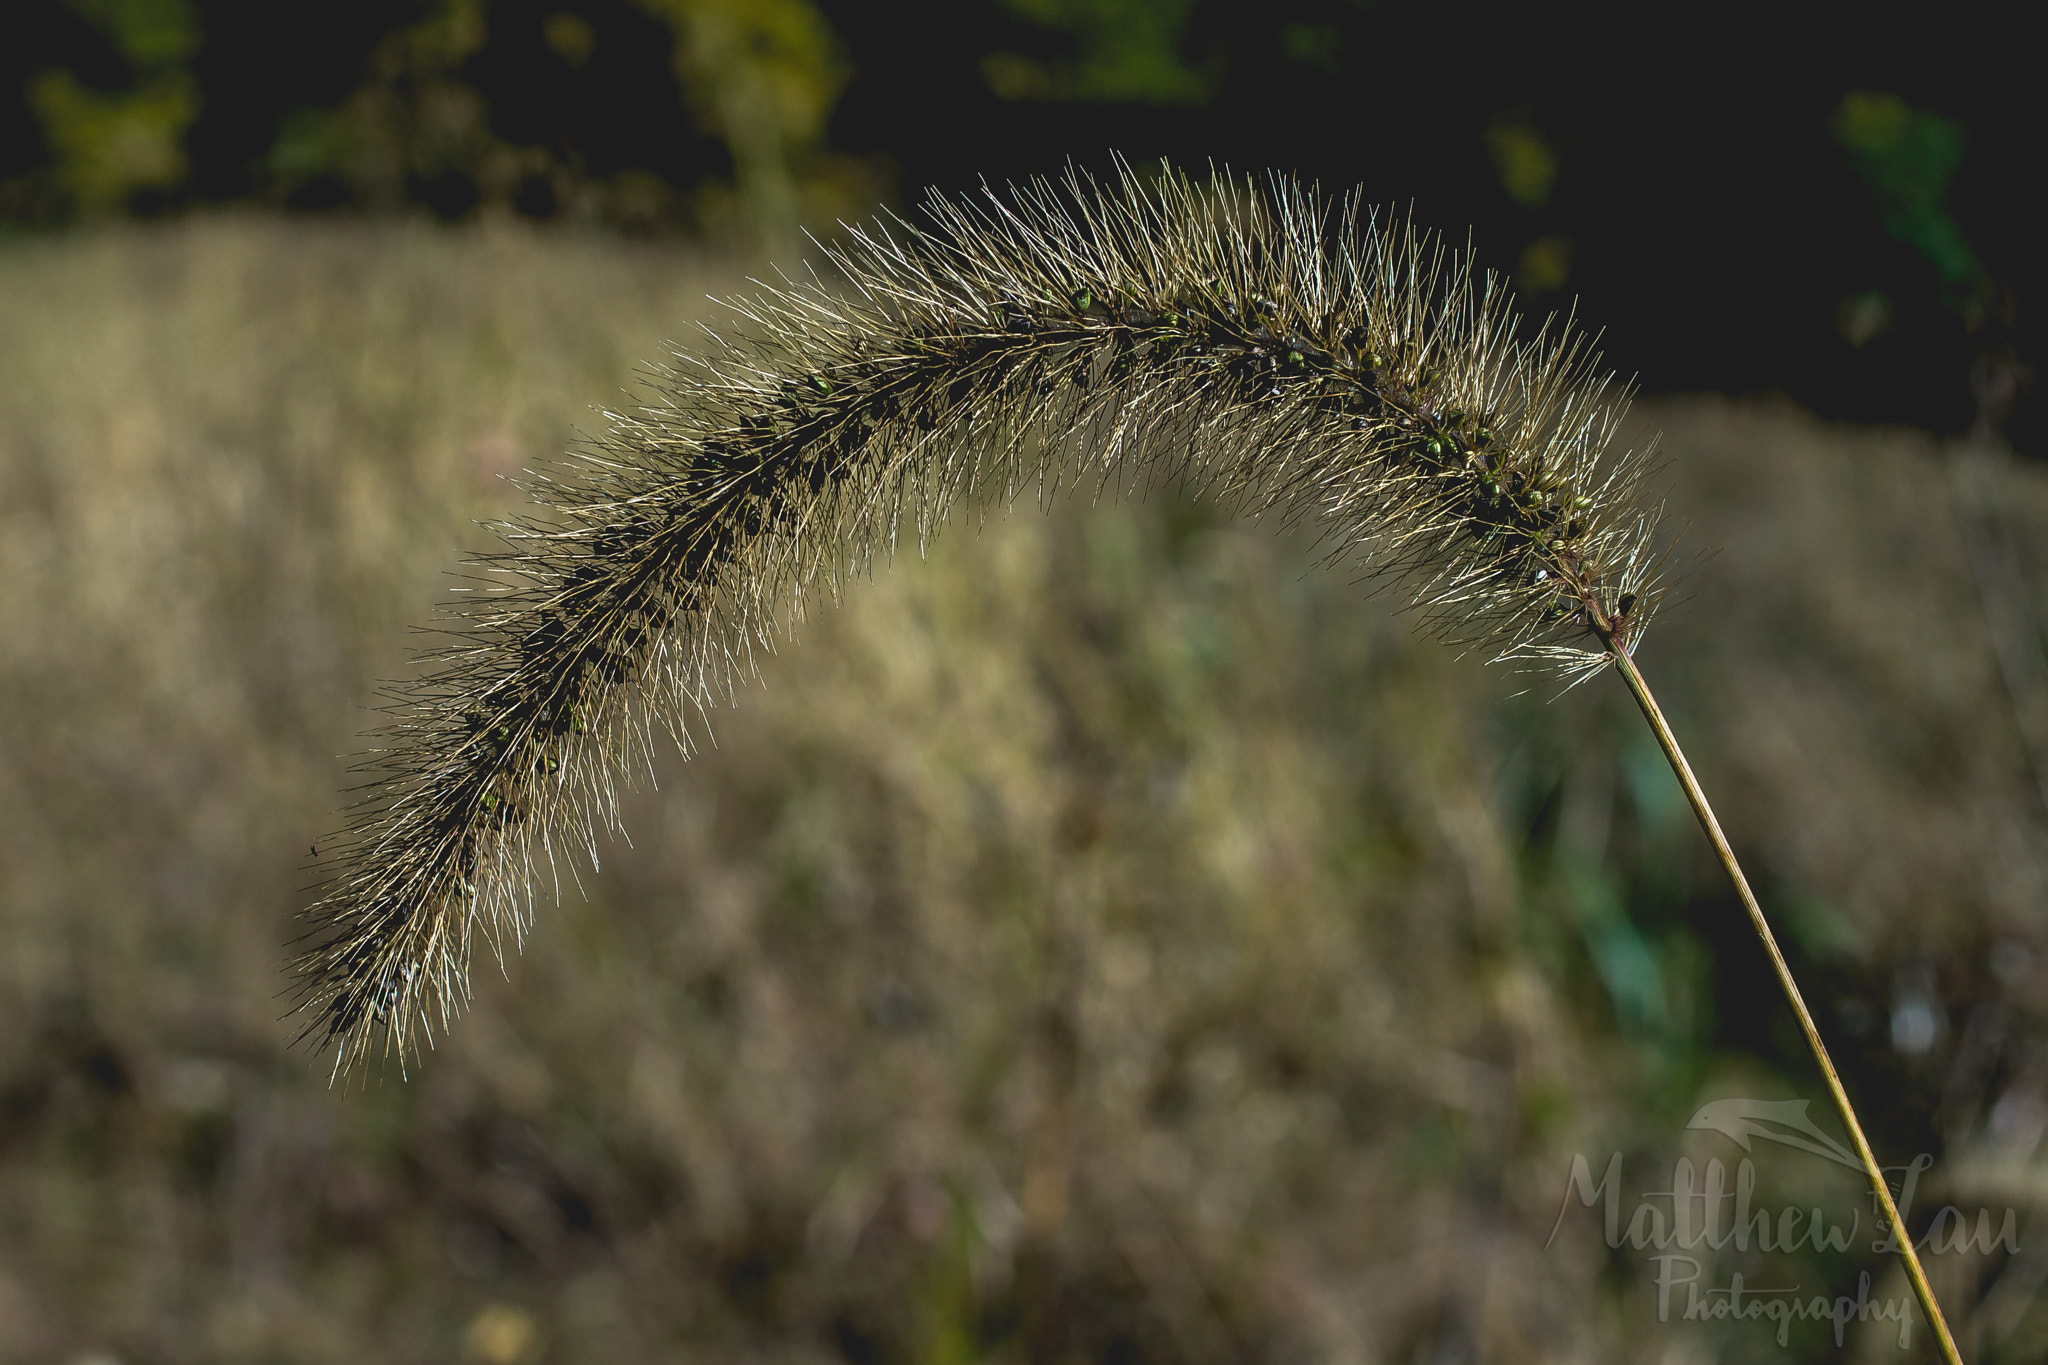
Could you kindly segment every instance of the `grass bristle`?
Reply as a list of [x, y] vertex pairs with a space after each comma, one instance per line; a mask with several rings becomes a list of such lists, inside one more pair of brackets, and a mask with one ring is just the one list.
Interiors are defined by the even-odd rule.
[[403, 1059], [465, 1004], [475, 942], [516, 943], [560, 853], [589, 852], [660, 731], [684, 746], [821, 588], [833, 594], [911, 535], [922, 545], [953, 512], [1081, 486], [1127, 492], [1173, 483], [1244, 513], [1315, 525], [1328, 561], [1405, 588], [1424, 628], [1453, 644], [1583, 677], [1609, 662], [1608, 642], [1636, 638], [1655, 609], [1654, 510], [1641, 496], [1650, 453], [1610, 449], [1626, 400], [1567, 322], [1524, 329], [1498, 282], [1421, 230], [1289, 181], [1124, 174], [1108, 187], [1080, 177], [927, 205], [928, 226], [877, 223], [826, 254], [825, 273], [732, 303], [736, 324], [661, 373], [652, 404], [614, 419], [610, 437], [529, 482], [548, 517], [501, 526], [504, 548], [477, 561], [485, 583], [443, 623], [453, 635], [393, 702], [366, 760], [370, 780], [320, 900], [307, 912], [310, 946], [299, 961], [309, 1035], [334, 1048], [339, 1071], [383, 1048]]

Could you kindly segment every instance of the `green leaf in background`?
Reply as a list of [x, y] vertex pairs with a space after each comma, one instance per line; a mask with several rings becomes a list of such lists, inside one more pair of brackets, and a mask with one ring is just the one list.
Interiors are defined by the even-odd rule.
[[[514, 22], [488, 0], [437, 0], [422, 19], [383, 38], [362, 84], [334, 108], [302, 112], [285, 122], [269, 158], [272, 175], [284, 195], [325, 178], [345, 184], [355, 203], [392, 209], [416, 197], [415, 184], [448, 177], [473, 187], [473, 203], [489, 206], [510, 204], [522, 183], [543, 179], [582, 217], [643, 226], [693, 217], [769, 243], [792, 231], [801, 220], [849, 214], [873, 197], [854, 167], [825, 155], [824, 126], [850, 74], [836, 35], [810, 0], [636, 0], [637, 8], [669, 31], [677, 136], [691, 123], [725, 145], [733, 168], [731, 184], [676, 185], [644, 167], [601, 176], [587, 168], [589, 148], [520, 144], [501, 135], [492, 126], [490, 100], [470, 82], [471, 62], [499, 37], [492, 24]], [[540, 38], [566, 66], [580, 71], [609, 41], [601, 24], [568, 7], [543, 19]]]
[[1186, 62], [1181, 51], [1195, 0], [999, 0], [1001, 7], [1037, 28], [1072, 39], [1076, 54], [1063, 60], [1041, 61], [1008, 50], [991, 53], [982, 62], [983, 79], [994, 94], [1006, 100], [1201, 105], [1211, 98], [1222, 75], [1221, 57], [1210, 58], [1198, 68]]
[[1299, 22], [1288, 22], [1280, 30], [1281, 51], [1291, 60], [1333, 76], [1343, 69], [1344, 44], [1342, 32], [1336, 25]]
[[1559, 164], [1556, 152], [1544, 135], [1522, 113], [1501, 113], [1490, 122], [1485, 133], [1486, 144], [1504, 190], [1516, 203], [1529, 208], [1540, 207], [1549, 201], [1558, 174]]
[[200, 28], [197, 16], [188, 0], [70, 0], [68, 8], [100, 29], [129, 61], [142, 68], [174, 66], [189, 60], [200, 48]]
[[770, 236], [791, 229], [801, 217], [801, 170], [821, 154], [826, 121], [851, 72], [828, 23], [809, 0], [640, 0], [642, 7], [671, 26], [678, 35], [674, 57], [677, 76], [702, 124], [726, 143], [733, 162], [736, 188], [744, 213], [757, 232]]
[[[1483, 137], [1503, 192], [1516, 204], [1526, 210], [1541, 210], [1550, 204], [1560, 170], [1560, 156], [1554, 144], [1532, 121], [1526, 107], [1500, 111], [1488, 123]], [[1570, 277], [1574, 247], [1572, 237], [1552, 232], [1538, 235], [1525, 244], [1512, 274], [1516, 289], [1528, 298], [1537, 298], [1562, 289]]]
[[1850, 152], [1860, 176], [1878, 196], [1887, 232], [1933, 266], [1942, 282], [1944, 303], [1960, 312], [1982, 309], [1992, 281], [1945, 203], [1949, 186], [1962, 161], [1966, 139], [1963, 125], [1910, 106], [1893, 93], [1861, 91], [1846, 95], [1834, 114], [1831, 128], [1838, 142]]
[[136, 192], [174, 188], [188, 174], [183, 137], [200, 110], [199, 90], [185, 64], [200, 46], [200, 26], [189, 0], [74, 0], [69, 8], [97, 28], [136, 69], [138, 79], [129, 90], [103, 91], [88, 86], [68, 69], [44, 70], [31, 78], [26, 94], [54, 159], [54, 180], [70, 211], [96, 216], [123, 210]]
[[408, 180], [430, 181], [448, 175], [475, 179], [488, 199], [494, 180], [511, 180], [528, 168], [509, 164], [488, 129], [489, 110], [480, 96], [456, 76], [460, 65], [485, 45], [489, 32], [486, 0], [439, 0], [421, 20], [386, 34], [374, 50], [362, 82], [335, 108], [301, 111], [286, 119], [270, 152], [269, 169], [277, 189], [287, 195], [326, 176], [346, 185], [362, 206], [391, 211], [408, 201]]

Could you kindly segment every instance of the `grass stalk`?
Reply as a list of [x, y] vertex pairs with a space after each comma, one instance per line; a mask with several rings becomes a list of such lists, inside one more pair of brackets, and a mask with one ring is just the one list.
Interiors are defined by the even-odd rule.
[[617, 800], [664, 731], [684, 746], [816, 595], [834, 596], [908, 536], [922, 546], [954, 514], [1092, 484], [1098, 493], [1175, 486], [1252, 516], [1317, 527], [1325, 560], [1404, 587], [1420, 627], [1452, 644], [1582, 681], [1611, 664], [1627, 681], [1751, 917], [1856, 1148], [1947, 1362], [1961, 1361], [1889, 1189], [1768, 924], [1692, 771], [1631, 656], [1660, 599], [1659, 504], [1646, 489], [1655, 449], [1615, 449], [1627, 398], [1567, 318], [1526, 330], [1498, 281], [1411, 224], [1381, 217], [1356, 194], [1334, 201], [1287, 178], [1138, 176], [1126, 169], [1107, 187], [1080, 176], [926, 205], [930, 227], [885, 220], [825, 251], [827, 273], [730, 302], [735, 322], [658, 376], [653, 403], [613, 418], [612, 434], [524, 485], [553, 515], [501, 525], [504, 547], [478, 559], [466, 606], [451, 609], [419, 679], [389, 693], [389, 718], [363, 762], [369, 779], [334, 852], [298, 965], [307, 1038], [334, 1048], [337, 1075], [382, 1046], [402, 1061], [462, 1010], [478, 941], [502, 955], [529, 925], [536, 875], [617, 824]]
[[1325, 560], [1404, 586], [1421, 628], [1449, 643], [1585, 679], [1607, 664], [1597, 633], [1634, 640], [1655, 615], [1657, 505], [1640, 494], [1655, 451], [1612, 448], [1627, 400], [1568, 319], [1524, 329], [1499, 281], [1430, 235], [1351, 196], [1333, 201], [1287, 178], [1140, 176], [1126, 169], [1106, 187], [1082, 176], [927, 204], [928, 228], [894, 219], [856, 230], [824, 254], [824, 273], [730, 302], [734, 321], [656, 377], [653, 403], [613, 417], [613, 433], [523, 484], [553, 515], [501, 525], [502, 548], [480, 557], [412, 682], [392, 689], [347, 830], [335, 838], [298, 966], [308, 1037], [334, 1046], [338, 1072], [382, 1046], [401, 1060], [446, 1027], [467, 1000], [473, 949], [516, 945], [558, 853], [595, 848], [661, 731], [689, 745], [813, 596], [836, 594], [908, 536], [921, 546], [961, 507], [981, 511], [1092, 484], [1097, 493], [1174, 486], [1246, 515], [1317, 527]]
[[1918, 1300], [1934, 1332], [1943, 1359], [1950, 1365], [1962, 1365], [1961, 1357], [1878, 1162], [1796, 982], [1755, 895], [1714, 812], [1677, 739], [1624, 640], [1607, 635], [1610, 656], [1643, 713], [1702, 828], [1738, 894], [1824, 1078], [1834, 1104], [1881, 1206]]

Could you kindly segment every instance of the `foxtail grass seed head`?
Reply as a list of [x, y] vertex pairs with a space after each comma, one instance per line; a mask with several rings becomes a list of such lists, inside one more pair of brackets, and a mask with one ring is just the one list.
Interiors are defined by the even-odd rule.
[[1079, 485], [1133, 492], [1172, 483], [1243, 512], [1316, 527], [1325, 559], [1404, 587], [1424, 629], [1456, 645], [1584, 678], [1642, 632], [1655, 606], [1655, 509], [1641, 495], [1651, 453], [1612, 448], [1627, 397], [1567, 321], [1525, 328], [1497, 280], [1413, 225], [1285, 179], [1139, 177], [1125, 168], [1109, 186], [1080, 175], [925, 206], [929, 227], [881, 221], [825, 252], [826, 272], [731, 304], [736, 323], [662, 371], [648, 407], [611, 417], [611, 435], [527, 482], [547, 517], [508, 523], [416, 681], [394, 692], [364, 766], [370, 780], [336, 849], [297, 964], [308, 1037], [334, 1049], [337, 1072], [383, 1050], [403, 1060], [465, 1005], [478, 937], [499, 953], [529, 925], [535, 886], [616, 823], [616, 792], [647, 765], [657, 731], [689, 750], [698, 727], [822, 587], [833, 596], [910, 534], [921, 547], [952, 513]]

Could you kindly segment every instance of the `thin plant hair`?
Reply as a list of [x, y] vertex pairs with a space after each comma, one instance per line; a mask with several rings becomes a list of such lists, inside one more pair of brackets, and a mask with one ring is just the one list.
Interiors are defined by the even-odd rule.
[[475, 558], [467, 596], [447, 610], [417, 680], [391, 688], [346, 831], [334, 841], [296, 966], [305, 1037], [333, 1049], [337, 1076], [380, 1052], [404, 1062], [465, 1006], [478, 938], [501, 959], [530, 923], [537, 884], [558, 891], [561, 854], [595, 857], [598, 833], [617, 829], [617, 793], [648, 766], [660, 733], [690, 752], [705, 723], [820, 591], [833, 598], [909, 536], [921, 549], [957, 509], [978, 513], [1078, 486], [1136, 494], [1165, 484], [1214, 499], [1236, 513], [1313, 527], [1324, 560], [1403, 591], [1426, 634], [1576, 683], [1611, 668], [1630, 688], [1747, 910], [1857, 1150], [1946, 1360], [1961, 1362], [1873, 1153], [1747, 880], [1633, 656], [1661, 596], [1654, 449], [1616, 448], [1628, 396], [1569, 320], [1526, 325], [1498, 280], [1427, 232], [1352, 195], [1333, 200], [1291, 179], [1137, 173], [1121, 163], [1111, 184], [1080, 174], [925, 204], [926, 225], [884, 219], [823, 250], [824, 269], [728, 303], [734, 322], [658, 373], [650, 403], [610, 417], [611, 433], [523, 483], [547, 514], [497, 525], [501, 548]]

